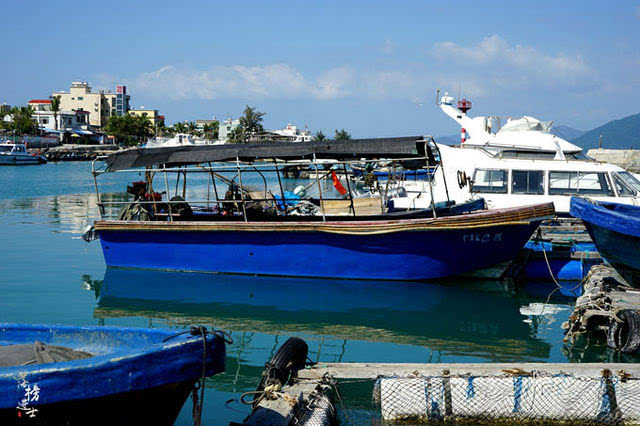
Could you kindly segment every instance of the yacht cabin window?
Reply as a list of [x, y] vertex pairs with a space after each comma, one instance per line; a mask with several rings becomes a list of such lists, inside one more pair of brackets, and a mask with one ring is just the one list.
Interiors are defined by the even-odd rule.
[[635, 196], [636, 192], [624, 179], [615, 173], [612, 173], [613, 181], [614, 185], [616, 188], [618, 193], [620, 197], [631, 196]]
[[507, 170], [477, 169], [476, 168], [473, 179], [473, 192], [490, 193], [507, 193]]
[[512, 181], [511, 194], [544, 194], [544, 187], [543, 183], [544, 172], [535, 170], [512, 170]]
[[569, 195], [574, 194], [595, 195], [614, 196], [613, 191], [608, 182], [606, 173], [602, 172], [579, 172], [557, 171], [549, 171], [549, 195]]
[[629, 185], [635, 192], [636, 193], [640, 193], [640, 182], [634, 175], [629, 172], [625, 171], [621, 172], [617, 172], [613, 174], [619, 176], [627, 183], [628, 187]]
[[0, 152], [6, 153], [10, 153], [12, 149], [12, 146], [4, 145], [5, 146], [0, 146]]

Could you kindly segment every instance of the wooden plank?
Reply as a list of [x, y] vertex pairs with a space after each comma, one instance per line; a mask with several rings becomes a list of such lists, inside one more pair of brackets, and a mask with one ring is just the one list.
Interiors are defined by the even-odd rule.
[[475, 363], [466, 363], [452, 364], [448, 363], [436, 364], [412, 363], [399, 364], [395, 363], [321, 363], [309, 369], [299, 371], [299, 377], [303, 379], [319, 379], [327, 373], [337, 379], [375, 379], [382, 376], [408, 376], [412, 375], [425, 376], [441, 376], [445, 370], [449, 370], [450, 375], [485, 375], [489, 376], [504, 375], [506, 371], [521, 370], [526, 372], [541, 371], [551, 374], [558, 374], [563, 373], [583, 377], [600, 377], [604, 369], [608, 369], [616, 375], [621, 370], [635, 378], [640, 378], [640, 364], [608, 363]]
[[[381, 213], [381, 201], [379, 197], [368, 197], [364, 198], [354, 198], [353, 201], [355, 211], [357, 216], [373, 215], [377, 215]], [[326, 215], [352, 215], [350, 200], [323, 200], [321, 203], [324, 207]]]

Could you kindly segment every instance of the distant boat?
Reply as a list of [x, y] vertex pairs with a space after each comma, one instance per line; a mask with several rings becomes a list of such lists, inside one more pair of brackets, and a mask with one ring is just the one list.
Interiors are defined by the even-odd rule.
[[633, 287], [640, 287], [640, 207], [630, 205], [590, 200], [584, 198], [572, 197], [570, 214], [582, 220], [602, 257], [614, 267]]
[[0, 165], [30, 165], [47, 163], [47, 159], [43, 155], [33, 154], [28, 152], [25, 144], [9, 142], [0, 143]]
[[170, 138], [163, 137], [159, 137], [149, 140], [144, 147], [147, 148], [174, 147], [184, 146], [205, 145], [216, 145], [220, 144], [220, 141], [213, 142], [203, 139], [196, 139], [191, 136], [192, 135], [179, 133], [174, 136]]
[[205, 346], [203, 336], [180, 330], [100, 327], [54, 326], [19, 324], [0, 324], [0, 424], [14, 424], [33, 420], [39, 424], [173, 424], [183, 405], [198, 379], [224, 371], [225, 355], [225, 343], [220, 335], [208, 333]]

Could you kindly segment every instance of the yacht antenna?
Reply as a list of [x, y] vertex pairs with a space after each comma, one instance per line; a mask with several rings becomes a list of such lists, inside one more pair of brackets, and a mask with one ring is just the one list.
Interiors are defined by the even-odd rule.
[[440, 105], [439, 100], [440, 102], [440, 90], [438, 87], [436, 94], [436, 99], [435, 101], [436, 105]]
[[600, 135], [599, 138], [599, 149], [602, 149], [603, 135]]

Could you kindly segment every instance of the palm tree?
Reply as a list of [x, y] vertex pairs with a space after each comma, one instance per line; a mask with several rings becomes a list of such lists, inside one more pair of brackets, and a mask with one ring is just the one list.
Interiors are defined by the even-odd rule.
[[57, 121], [58, 113], [60, 110], [60, 100], [61, 96], [55, 96], [51, 98], [51, 110], [54, 114], [54, 122], [55, 130], [58, 130], [58, 123]]
[[336, 128], [334, 138], [336, 141], [343, 140], [349, 140], [351, 139], [351, 135], [344, 129], [338, 130]]
[[327, 138], [321, 130], [318, 130], [315, 135], [314, 138], [315, 141], [323, 141]]
[[191, 121], [187, 123], [187, 133], [188, 133], [195, 136], [198, 132], [198, 129], [196, 123]]
[[173, 129], [174, 129], [176, 133], [187, 133], [187, 127], [183, 122], [179, 122], [174, 124]]

